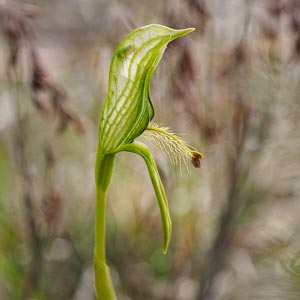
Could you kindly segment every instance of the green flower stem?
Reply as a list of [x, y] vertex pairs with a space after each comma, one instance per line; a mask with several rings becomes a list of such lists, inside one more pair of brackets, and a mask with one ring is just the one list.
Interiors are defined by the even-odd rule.
[[148, 147], [144, 144], [140, 142], [132, 142], [134, 143], [124, 145], [120, 147], [117, 151], [123, 151], [132, 152], [137, 154], [141, 156], [144, 160], [147, 166], [148, 170], [156, 195], [160, 210], [162, 219], [164, 236], [163, 250], [166, 254], [170, 240], [172, 227], [171, 220], [169, 212], [169, 208], [165, 192], [154, 160], [152, 156]]
[[[163, 250], [165, 254], [170, 241], [171, 231], [171, 222], [168, 204], [163, 186], [155, 163], [147, 146], [134, 140], [144, 132], [154, 116], [154, 110], [150, 100], [149, 91], [152, 74], [156, 69], [169, 42], [194, 30], [193, 28], [175, 30], [161, 25], [151, 24], [136, 29], [126, 36], [117, 47], [111, 61], [108, 91], [101, 115], [99, 127], [99, 140], [95, 171], [97, 203], [96, 208], [95, 233], [95, 250], [94, 254], [95, 268], [95, 283], [97, 294], [97, 300], [116, 300], [115, 294], [108, 266], [106, 265], [105, 244], [105, 225], [106, 193], [111, 180], [116, 154], [121, 151], [133, 152], [141, 156], [145, 161], [155, 191], [161, 214], [164, 236]], [[172, 148], [175, 154], [181, 154], [198, 164], [202, 154], [191, 150], [178, 138], [163, 128], [150, 126], [151, 136], [164, 149]]]
[[95, 284], [97, 295], [97, 300], [116, 300], [116, 298], [110, 274], [109, 268], [106, 264], [105, 245], [105, 237], [106, 225], [105, 227], [106, 219], [105, 215], [106, 209], [106, 194], [109, 184], [111, 180], [113, 170], [115, 158], [115, 154], [109, 154], [103, 155], [102, 153], [98, 153], [96, 161], [95, 178], [96, 176], [96, 201], [95, 224], [95, 244], [94, 257], [95, 279]]

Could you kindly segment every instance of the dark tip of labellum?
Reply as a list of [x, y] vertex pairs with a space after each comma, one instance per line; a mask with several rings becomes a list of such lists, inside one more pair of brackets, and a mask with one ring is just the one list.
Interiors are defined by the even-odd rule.
[[195, 168], [201, 168], [201, 164], [202, 154], [198, 152], [194, 152], [193, 155], [192, 159], [192, 163]]

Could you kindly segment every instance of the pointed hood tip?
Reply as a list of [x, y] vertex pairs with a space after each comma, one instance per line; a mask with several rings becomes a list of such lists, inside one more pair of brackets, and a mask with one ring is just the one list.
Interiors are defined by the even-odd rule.
[[184, 28], [186, 29], [182, 29], [174, 30], [173, 37], [175, 39], [190, 33], [196, 30], [194, 29], [196, 28]]

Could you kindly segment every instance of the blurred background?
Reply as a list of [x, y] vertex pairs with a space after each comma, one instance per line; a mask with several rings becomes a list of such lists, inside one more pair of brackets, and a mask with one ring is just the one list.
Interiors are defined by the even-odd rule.
[[152, 80], [151, 97], [156, 113], [154, 121], [171, 128], [204, 154], [201, 169], [192, 169], [191, 173], [172, 165], [164, 153], [151, 146], [152, 152], [158, 165], [169, 201], [173, 225], [173, 234], [168, 254], [162, 254], [162, 226], [154, 192], [144, 162], [138, 157], [128, 153], [118, 154], [116, 166], [108, 197], [107, 218], [107, 258], [118, 295], [120, 300], [227, 300], [300, 299], [300, 100], [300, 0], [169, 0], [165, 1], [127, 0], [65, 0], [14, 2], [1, 0], [0, 5], [0, 288], [0, 300], [23, 299], [88, 300], [95, 299], [93, 277], [94, 215], [95, 203], [94, 166], [97, 141], [97, 125], [106, 93], [110, 59], [119, 41], [134, 28], [151, 23], [159, 23], [175, 28], [195, 27], [196, 31], [170, 44]]

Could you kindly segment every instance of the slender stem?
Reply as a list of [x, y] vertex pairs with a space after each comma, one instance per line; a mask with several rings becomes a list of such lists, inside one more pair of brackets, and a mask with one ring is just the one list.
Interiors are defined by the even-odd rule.
[[106, 190], [105, 190], [101, 187], [97, 187], [96, 194], [96, 202], [95, 223], [95, 255], [97, 255], [97, 258], [101, 260], [105, 261], [105, 234], [106, 228], [105, 224], [106, 224], [105, 220], [106, 200]]
[[105, 218], [106, 204], [106, 193], [111, 180], [112, 173], [114, 164], [115, 156], [114, 154], [108, 154], [104, 155], [99, 151], [96, 161], [95, 177], [96, 179], [96, 196], [95, 229], [95, 245], [94, 256], [95, 278], [95, 284], [97, 295], [97, 300], [116, 300], [116, 296], [114, 290], [110, 274], [109, 268], [106, 264], [105, 245], [105, 238], [106, 222]]

